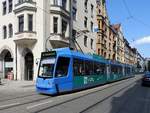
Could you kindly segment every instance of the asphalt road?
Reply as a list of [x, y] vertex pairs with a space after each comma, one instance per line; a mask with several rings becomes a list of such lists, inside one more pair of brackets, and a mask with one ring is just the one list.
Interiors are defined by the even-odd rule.
[[150, 113], [150, 87], [143, 87], [142, 88], [140, 79], [142, 78], [139, 75], [135, 77], [130, 79], [121, 81], [103, 86], [74, 93], [68, 94], [52, 97], [50, 96], [37, 94], [32, 88], [25, 92], [13, 92], [13, 94], [5, 92], [0, 93], [0, 113]]

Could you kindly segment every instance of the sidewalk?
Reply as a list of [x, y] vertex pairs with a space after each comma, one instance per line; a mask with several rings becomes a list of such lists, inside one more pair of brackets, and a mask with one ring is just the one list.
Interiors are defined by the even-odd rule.
[[0, 91], [5, 90], [21, 91], [23, 90], [30, 89], [34, 89], [35, 87], [35, 81], [21, 81], [17, 80], [19, 81], [11, 80], [3, 79], [1, 80], [2, 84], [0, 86]]

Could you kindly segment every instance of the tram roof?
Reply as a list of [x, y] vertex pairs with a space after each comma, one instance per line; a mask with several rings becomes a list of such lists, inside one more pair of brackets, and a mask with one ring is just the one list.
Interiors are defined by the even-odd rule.
[[58, 48], [60, 49], [55, 49], [55, 51], [56, 51], [58, 55], [67, 56], [72, 56], [72, 57], [86, 60], [91, 60], [103, 63], [109, 63], [107, 62], [109, 61], [104, 58], [100, 56], [93, 54], [94, 55], [90, 54], [85, 54], [78, 51], [71, 50], [68, 48]]
[[87, 54], [77, 51], [69, 49], [71, 48], [65, 47], [67, 48], [62, 48], [54, 49], [57, 53], [59, 55], [68, 57], [66, 56], [68, 56], [81, 59], [87, 60], [91, 60], [103, 63], [108, 64], [119, 66], [123, 66], [132, 67], [132, 65], [126, 64], [121, 63], [117, 61], [108, 60], [101, 56], [94, 54]]

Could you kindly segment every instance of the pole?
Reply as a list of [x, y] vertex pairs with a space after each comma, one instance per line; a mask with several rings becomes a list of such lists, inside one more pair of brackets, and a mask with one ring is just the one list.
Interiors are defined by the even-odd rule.
[[15, 58], [16, 62], [16, 75], [15, 80], [17, 80], [17, 44], [15, 44], [15, 48], [16, 54]]
[[1, 78], [0, 79], [0, 85], [2, 85]]

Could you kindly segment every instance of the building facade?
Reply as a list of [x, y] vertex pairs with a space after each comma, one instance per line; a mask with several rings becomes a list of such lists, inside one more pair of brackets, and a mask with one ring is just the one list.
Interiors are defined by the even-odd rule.
[[[7, 78], [8, 73], [13, 73], [13, 78], [16, 80], [35, 80], [37, 76], [38, 72], [39, 61], [41, 56], [41, 52], [55, 48], [70, 47], [76, 48], [79, 51], [81, 47], [84, 53], [96, 53], [96, 33], [94, 33], [94, 29], [97, 25], [96, 14], [96, 0], [37, 0], [1, 0], [0, 3], [1, 10], [0, 11], [0, 29], [1, 27], [0, 34], [0, 77]], [[78, 36], [80, 31], [88, 31], [88, 34], [84, 33]], [[79, 47], [76, 45], [75, 40], [81, 46]]]
[[137, 72], [141, 73], [145, 71], [145, 60], [139, 52], [137, 54], [137, 70], [138, 68]]
[[[72, 25], [73, 27], [72, 32], [72, 36], [76, 41], [80, 47], [77, 46], [77, 44], [75, 44], [76, 49], [80, 50], [81, 47], [83, 49], [81, 50], [85, 53], [95, 53], [96, 51], [96, 44], [95, 46], [96, 40], [96, 32], [95, 34], [94, 29], [97, 25], [96, 16], [96, 0], [73, 0], [72, 7], [72, 18], [73, 22]], [[85, 33], [81, 31], [88, 31], [88, 33]]]
[[35, 80], [37, 76], [39, 62], [41, 54], [41, 52], [45, 51], [48, 47], [50, 49], [54, 48], [63, 47], [68, 47], [70, 38], [71, 38], [71, 1], [69, 0], [14, 0], [1, 0], [0, 3], [0, 7], [2, 8], [0, 11], [0, 20], [1, 18], [0, 25], [0, 61], [0, 76], [4, 78], [7, 78], [7, 73], [12, 72], [14, 76], [14, 79], [19, 80]]
[[111, 32], [110, 31], [109, 21], [107, 13], [105, 0], [97, 0], [97, 19], [98, 27], [97, 38], [96, 49], [96, 53], [101, 56], [102, 56], [107, 59], [110, 59], [111, 57], [111, 50], [112, 46], [111, 43], [112, 42], [111, 39], [112, 34], [110, 37]]
[[124, 36], [122, 31], [121, 24], [114, 24], [116, 25], [112, 25], [113, 29], [117, 32], [117, 36], [116, 39], [117, 37], [116, 42], [116, 48], [117, 46], [116, 52], [117, 50], [116, 55], [116, 60], [122, 63], [125, 63], [125, 56], [124, 58], [125, 50], [125, 43]]

